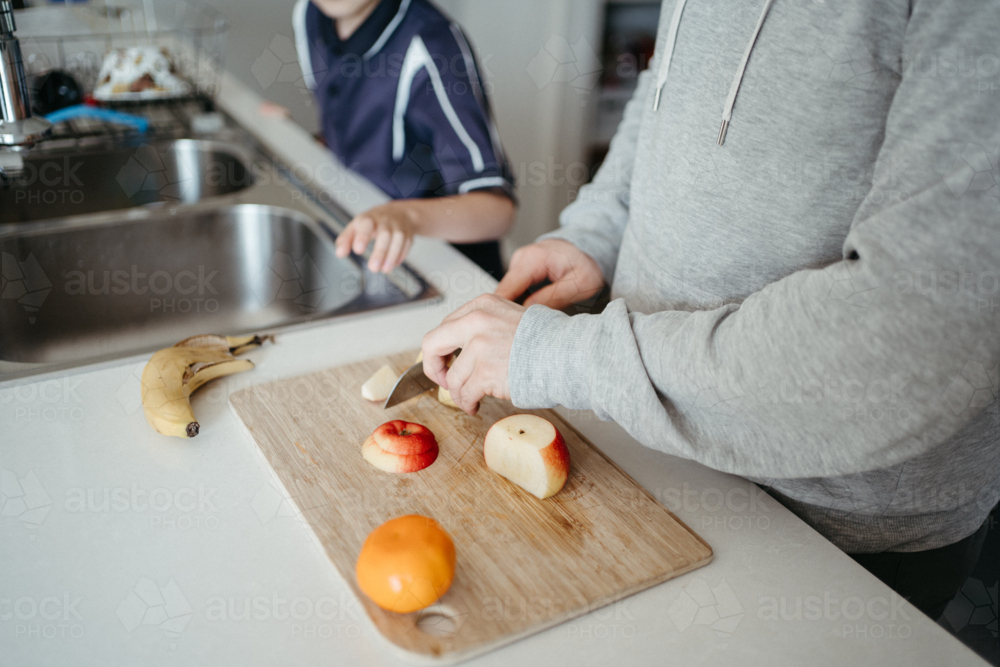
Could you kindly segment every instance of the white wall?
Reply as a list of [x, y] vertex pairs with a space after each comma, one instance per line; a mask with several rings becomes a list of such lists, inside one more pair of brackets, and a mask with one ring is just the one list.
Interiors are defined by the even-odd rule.
[[311, 132], [316, 132], [318, 127], [316, 107], [311, 94], [303, 84], [294, 47], [291, 13], [296, 0], [202, 0], [226, 16], [231, 24], [227, 40], [226, 67], [242, 81], [264, 97], [288, 107], [292, 112], [293, 118]]
[[[438, 4], [463, 26], [479, 56], [492, 90], [491, 99], [505, 148], [518, 176], [519, 219], [507, 240], [509, 250], [530, 242], [538, 235], [557, 226], [559, 213], [585, 179], [585, 138], [588, 133], [591, 112], [597, 100], [595, 87], [600, 35], [601, 0], [506, 0], [500, 3], [483, 0], [443, 0]], [[553, 72], [557, 60], [566, 62]], [[564, 52], [566, 44], [577, 48]]]
[[[585, 179], [585, 141], [596, 96], [595, 89], [602, 0], [439, 0], [439, 5], [464, 27], [482, 63], [503, 143], [518, 176], [519, 220], [507, 239], [508, 249], [520, 246], [557, 225], [558, 214]], [[232, 21], [226, 67], [264, 96], [291, 108], [294, 119], [312, 132], [316, 129], [316, 108], [301, 82], [295, 59], [290, 18], [293, 0], [207, 0]]]

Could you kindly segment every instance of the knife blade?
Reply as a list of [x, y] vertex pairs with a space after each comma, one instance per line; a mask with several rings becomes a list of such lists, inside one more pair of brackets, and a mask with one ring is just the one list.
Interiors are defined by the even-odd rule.
[[423, 372], [423, 362], [420, 361], [411, 366], [398, 380], [386, 400], [383, 409], [387, 409], [412, 398], [428, 390], [437, 389], [438, 385], [426, 376]]

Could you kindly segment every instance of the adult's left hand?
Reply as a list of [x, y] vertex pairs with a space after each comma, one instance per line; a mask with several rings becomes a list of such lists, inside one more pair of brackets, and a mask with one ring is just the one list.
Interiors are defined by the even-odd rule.
[[[526, 308], [491, 294], [478, 297], [447, 316], [439, 326], [424, 336], [422, 344], [424, 374], [449, 391], [455, 404], [473, 416], [478, 410], [480, 400], [486, 395], [509, 400], [508, 365], [514, 336]], [[448, 357], [459, 348], [461, 352], [449, 369], [447, 365]]]

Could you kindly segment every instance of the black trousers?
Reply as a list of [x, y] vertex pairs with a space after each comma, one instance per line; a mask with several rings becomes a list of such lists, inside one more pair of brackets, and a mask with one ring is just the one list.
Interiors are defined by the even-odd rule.
[[463, 244], [451, 244], [458, 250], [498, 281], [502, 279], [505, 273], [502, 262], [499, 241], [488, 241], [479, 243]]
[[917, 608], [935, 621], [939, 619], [948, 603], [958, 592], [973, 570], [981, 554], [989, 523], [989, 518], [975, 533], [956, 543], [932, 550], [917, 552], [886, 552], [874, 554], [848, 554], [853, 559]]

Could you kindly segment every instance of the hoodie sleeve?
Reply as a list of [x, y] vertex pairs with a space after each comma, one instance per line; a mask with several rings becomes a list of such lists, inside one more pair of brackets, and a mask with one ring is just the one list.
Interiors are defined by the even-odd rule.
[[[629, 313], [623, 300], [613, 301], [601, 315], [569, 317], [539, 305], [528, 309], [517, 331], [510, 360], [512, 402], [523, 409], [561, 404], [574, 409], [592, 409], [601, 419], [614, 419], [646, 446], [740, 475], [775, 478], [834, 476], [890, 467], [924, 453], [955, 435], [974, 419], [995, 419], [1000, 341], [1000, 214], [997, 160], [1000, 134], [995, 95], [971, 93], [962, 77], [929, 76], [914, 65], [922, 54], [952, 54], [962, 49], [989, 53], [1000, 29], [1000, 14], [916, 1], [905, 38], [902, 76], [887, 117], [884, 140], [874, 168], [874, 187], [856, 213], [840, 261], [823, 268], [797, 271], [737, 303], [699, 312]], [[603, 242], [616, 248], [626, 213], [625, 205], [589, 207], [582, 205], [565, 216], [568, 229], [562, 235], [587, 250]], [[901, 165], [906, 165], [911, 194], [901, 200], [883, 197]], [[630, 156], [635, 134], [635, 111], [622, 127]], [[628, 182], [600, 185], [624, 198]]]
[[605, 160], [592, 181], [579, 190], [576, 200], [561, 212], [559, 229], [541, 236], [538, 240], [553, 238], [569, 241], [594, 259], [601, 268], [605, 281], [610, 284], [613, 278], [622, 238], [629, 214], [629, 194], [640, 126], [643, 115], [651, 100], [650, 94], [657, 60], [655, 55], [649, 67], [639, 75], [636, 91], [626, 106], [623, 118], [612, 140]]

